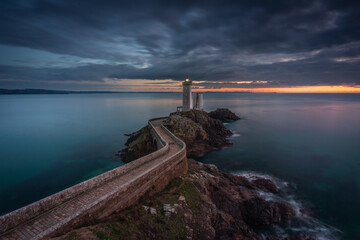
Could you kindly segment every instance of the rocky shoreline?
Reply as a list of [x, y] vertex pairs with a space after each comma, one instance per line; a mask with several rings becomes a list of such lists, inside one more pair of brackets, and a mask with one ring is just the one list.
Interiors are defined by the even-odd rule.
[[[99, 219], [85, 226], [80, 226], [58, 239], [87, 239], [96, 237], [100, 239], [225, 239], [310, 240], [315, 238], [303, 233], [281, 236], [271, 233], [264, 234], [261, 229], [277, 224], [283, 224], [297, 217], [299, 211], [286, 201], [276, 201], [263, 197], [267, 194], [279, 196], [280, 189], [275, 182], [270, 179], [259, 176], [253, 177], [238, 176], [221, 171], [215, 166], [200, 163], [189, 158], [189, 171], [186, 175], [175, 179], [162, 191], [152, 196], [146, 195], [135, 205], [103, 219]], [[224, 126], [223, 121], [234, 121], [240, 118], [227, 109], [219, 109], [209, 113], [194, 110], [182, 113], [171, 113], [164, 125], [178, 137], [182, 139], [187, 145], [188, 157], [199, 156], [210, 150], [223, 147], [231, 144], [227, 138], [233, 134]], [[149, 131], [146, 127], [129, 135], [129, 139], [126, 144], [127, 148], [120, 151], [119, 156], [125, 161], [130, 161], [157, 149], [152, 143]]]
[[259, 233], [259, 229], [273, 225], [284, 223], [296, 217], [296, 211], [289, 203], [278, 201], [269, 201], [262, 197], [260, 193], [278, 194], [279, 189], [273, 181], [259, 176], [251, 179], [243, 176], [238, 176], [223, 172], [214, 165], [203, 164], [189, 158], [189, 172], [185, 175], [175, 179], [161, 192], [151, 196], [146, 195], [136, 204], [126, 209], [83, 226], [78, 226], [72, 231], [56, 239], [170, 239], [235, 239], [258, 240], [262, 239], [271, 240], [311, 240], [316, 239], [304, 234], [300, 234], [283, 238], [270, 234], [265, 236]]

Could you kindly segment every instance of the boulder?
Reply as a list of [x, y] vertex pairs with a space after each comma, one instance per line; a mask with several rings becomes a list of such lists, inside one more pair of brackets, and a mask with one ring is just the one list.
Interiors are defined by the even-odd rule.
[[241, 206], [241, 210], [243, 218], [246, 223], [251, 226], [264, 226], [269, 225], [275, 223], [280, 223], [291, 218], [295, 216], [295, 211], [290, 204], [283, 202], [266, 201], [265, 199], [259, 197], [255, 197], [242, 202]]
[[217, 119], [223, 122], [228, 122], [235, 121], [241, 119], [237, 115], [229, 110], [230, 109], [224, 108], [219, 108], [214, 111], [210, 112], [209, 115], [212, 118]]
[[257, 188], [266, 192], [278, 193], [278, 188], [271, 180], [263, 178], [258, 178], [252, 181], [252, 182], [255, 186]]

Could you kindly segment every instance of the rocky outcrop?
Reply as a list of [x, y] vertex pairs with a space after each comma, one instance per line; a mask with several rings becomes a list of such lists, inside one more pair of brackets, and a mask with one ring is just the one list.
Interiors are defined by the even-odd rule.
[[256, 196], [244, 201], [241, 206], [241, 211], [244, 221], [248, 224], [252, 226], [264, 226], [269, 225], [273, 223], [279, 223], [283, 222], [288, 219], [289, 219], [295, 215], [294, 209], [288, 204], [283, 202], [279, 202], [267, 201], [262, 198]]
[[273, 192], [275, 184], [270, 180], [259, 177], [257, 179], [267, 181], [259, 181], [255, 182], [242, 176], [237, 176], [223, 172], [213, 165], [208, 165], [189, 160], [189, 173], [180, 178], [175, 179], [159, 194], [152, 196], [146, 196], [137, 204], [127, 209], [100, 220], [96, 223], [73, 231], [62, 237], [81, 239], [89, 238], [89, 233], [107, 239], [219, 239], [246, 239], [259, 240], [265, 237], [269, 240], [275, 239], [290, 240], [302, 239], [311, 240], [310, 236], [302, 235], [280, 238], [274, 236], [258, 235], [259, 229], [277, 223], [283, 223], [295, 216], [295, 211], [288, 203], [284, 202], [267, 201], [259, 195], [259, 191]]
[[[164, 122], [164, 125], [179, 138], [185, 142], [187, 147], [187, 157], [199, 157], [211, 150], [218, 149], [231, 144], [227, 138], [232, 135], [232, 132], [226, 128], [221, 120], [213, 118], [207, 112], [198, 110], [190, 110], [192, 111], [172, 113]], [[148, 127], [144, 127], [143, 129], [128, 135], [129, 138], [125, 145], [128, 147], [118, 152], [117, 154], [124, 162], [128, 162], [156, 150], [156, 147], [153, 143]], [[240, 119], [228, 109], [217, 109], [215, 116], [221, 119], [229, 120], [230, 119]]]
[[225, 127], [221, 121], [210, 117], [209, 114], [204, 111], [196, 110], [190, 110], [192, 111], [171, 114], [164, 124], [169, 130], [186, 143], [187, 147], [187, 153], [188, 157], [198, 157], [211, 150], [223, 147], [229, 145], [230, 143], [227, 137], [231, 136], [232, 132]]
[[[225, 237], [234, 236], [248, 237], [252, 239], [259, 239], [255, 232], [257, 227], [267, 226], [276, 223], [281, 223], [295, 216], [295, 211], [288, 203], [284, 202], [267, 201], [260, 196], [258, 190], [271, 192], [275, 189], [269, 183], [262, 185], [259, 181], [255, 183], [244, 177], [232, 175], [221, 171], [214, 165], [207, 165], [195, 162], [192, 162], [193, 171], [189, 177], [195, 184], [205, 202], [210, 205], [214, 205], [215, 213], [212, 217], [213, 221], [212, 224], [215, 228], [218, 237]], [[234, 225], [231, 224], [224, 226], [224, 222], [221, 219], [229, 223], [234, 221]]]
[[224, 108], [219, 108], [214, 111], [210, 112], [209, 115], [212, 118], [217, 119], [224, 122], [228, 122], [235, 121], [240, 119], [237, 115], [229, 110], [230, 109]]
[[271, 180], [263, 178], [257, 178], [252, 181], [252, 183], [256, 185], [256, 187], [264, 191], [266, 191], [274, 193], [278, 193], [278, 188]]
[[144, 156], [158, 149], [152, 138], [149, 127], [147, 126], [143, 128], [133, 133], [126, 135], [130, 137], [129, 138], [125, 144], [127, 147], [117, 152], [116, 155], [120, 157], [124, 162], [129, 162]]

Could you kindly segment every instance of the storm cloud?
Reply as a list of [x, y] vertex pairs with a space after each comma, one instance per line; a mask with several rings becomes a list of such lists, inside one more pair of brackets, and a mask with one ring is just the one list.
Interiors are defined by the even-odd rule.
[[189, 74], [192, 79], [204, 82], [203, 86], [208, 88], [221, 86], [244, 87], [236, 82], [247, 81], [246, 87], [273, 87], [327, 85], [344, 85], [353, 86], [360, 85], [360, 1], [317, 1], [253, 1], [112, 1], [22, 0], [12, 1], [2, 1], [0, 11], [0, 87], [29, 86], [37, 81], [41, 81], [45, 89], [53, 81], [67, 83], [76, 81], [84, 84], [84, 89], [89, 82], [105, 83], [105, 79], [168, 79], [179, 81]]

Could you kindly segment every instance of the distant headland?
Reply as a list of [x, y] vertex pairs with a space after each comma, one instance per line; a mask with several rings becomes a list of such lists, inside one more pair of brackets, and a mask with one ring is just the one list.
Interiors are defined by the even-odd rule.
[[117, 93], [119, 92], [107, 91], [76, 91], [58, 90], [38, 89], [0, 89], [0, 94], [4, 95], [19, 94], [77, 94], [96, 93]]

